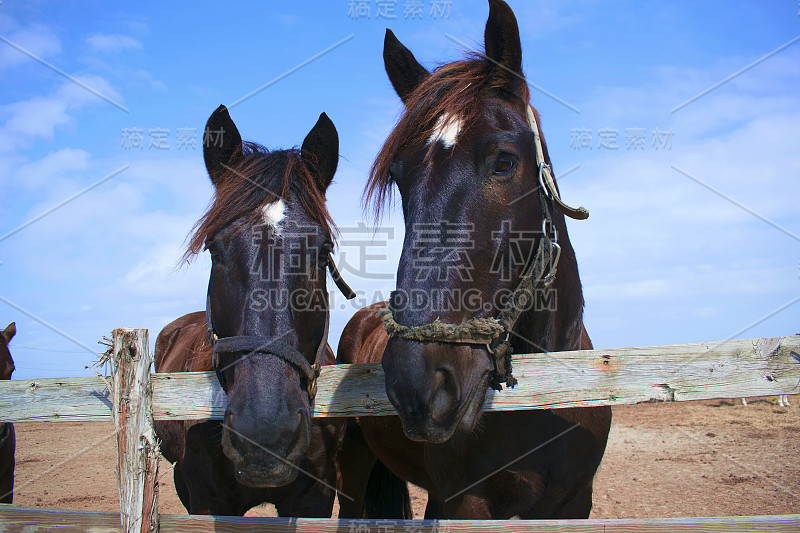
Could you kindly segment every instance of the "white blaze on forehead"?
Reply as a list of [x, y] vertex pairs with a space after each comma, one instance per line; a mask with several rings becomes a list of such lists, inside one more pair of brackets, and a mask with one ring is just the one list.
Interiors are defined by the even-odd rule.
[[262, 210], [264, 222], [276, 228], [285, 216], [285, 204], [281, 198], [276, 201], [263, 207]]
[[431, 135], [428, 141], [428, 145], [439, 140], [448, 149], [455, 145], [458, 136], [461, 130], [462, 122], [459, 118], [456, 118], [449, 114], [442, 114], [438, 119]]

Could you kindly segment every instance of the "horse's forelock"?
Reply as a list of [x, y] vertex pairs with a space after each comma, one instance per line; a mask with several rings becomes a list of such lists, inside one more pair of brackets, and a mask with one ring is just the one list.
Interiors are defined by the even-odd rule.
[[324, 192], [320, 191], [309, 167], [301, 158], [300, 149], [270, 151], [257, 143], [244, 142], [243, 147], [244, 157], [234, 165], [226, 169], [220, 180], [210, 207], [193, 228], [184, 258], [188, 260], [203, 250], [207, 241], [220, 231], [237, 220], [245, 218], [248, 223], [253, 223], [261, 216], [263, 207], [279, 200], [288, 201], [291, 194], [299, 202], [309, 217], [333, 237], [335, 226], [326, 206]]
[[[439, 67], [410, 94], [405, 101], [405, 112], [385, 142], [372, 165], [363, 196], [365, 206], [371, 206], [376, 220], [380, 217], [384, 205], [391, 195], [392, 182], [389, 173], [390, 167], [400, 151], [410, 146], [426, 143], [433, 133], [439, 118], [446, 116], [459, 123], [462, 131], [467, 129], [484, 112], [480, 102], [482, 91], [487, 88], [504, 90], [493, 85], [491, 73], [492, 63], [478, 54], [465, 60], [446, 64]], [[526, 104], [529, 99], [528, 83], [521, 83], [518, 96]], [[436, 143], [430, 142], [426, 157], [430, 157]]]

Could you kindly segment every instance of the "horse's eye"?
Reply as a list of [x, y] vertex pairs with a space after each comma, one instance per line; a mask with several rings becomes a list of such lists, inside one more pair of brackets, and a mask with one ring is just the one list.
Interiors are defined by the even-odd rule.
[[497, 158], [495, 162], [493, 173], [497, 175], [506, 175], [513, 171], [516, 167], [517, 163], [515, 159], [510, 156], [501, 154]]

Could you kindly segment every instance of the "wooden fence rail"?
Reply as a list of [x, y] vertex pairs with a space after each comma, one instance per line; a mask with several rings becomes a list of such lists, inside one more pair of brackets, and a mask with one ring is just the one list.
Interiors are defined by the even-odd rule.
[[[448, 533], [467, 532], [517, 533], [521, 532], [542, 533], [728, 533], [740, 531], [759, 533], [796, 533], [800, 528], [800, 515], [787, 515], [726, 517], [635, 519], [541, 520], [480, 521], [460, 520], [352, 520], [285, 518], [264, 518], [174, 515], [160, 515], [160, 531], [174, 531], [184, 533], [208, 533], [222, 531], [233, 533], [263, 532], [268, 533], [348, 533], [359, 532], [402, 533], [412, 531], [416, 533]], [[0, 529], [31, 532], [37, 531], [74, 530], [107, 533], [121, 531], [119, 513], [107, 513], [7, 507], [0, 505]]]
[[[151, 374], [147, 330], [116, 329], [114, 335], [112, 391], [102, 377], [14, 381], [0, 383], [0, 422], [114, 420], [117, 433], [117, 467], [121, 510], [119, 514], [18, 508], [0, 505], [0, 530], [49, 531], [55, 529], [138, 532], [177, 531], [276, 531], [311, 532], [394, 531], [444, 532], [459, 531], [634, 532], [699, 531], [703, 532], [754, 531], [761, 532], [800, 531], [800, 515], [639, 520], [453, 521], [398, 521], [173, 516], [157, 514], [157, 444], [154, 438], [153, 419], [188, 419], [221, 418], [226, 401], [213, 373]], [[514, 358], [514, 371], [520, 383], [515, 389], [487, 393], [487, 411], [622, 404], [799, 393], [800, 389], [800, 336], [725, 342], [521, 355]], [[384, 392], [384, 380], [380, 365], [343, 365], [323, 368], [315, 404], [315, 416], [365, 416], [394, 414]]]
[[[626, 404], [659, 401], [677, 401], [800, 393], [800, 335], [787, 337], [735, 340], [723, 342], [519, 355], [514, 356], [514, 373], [520, 382], [515, 388], [487, 392], [486, 411]], [[0, 381], [0, 422], [110, 420], [112, 403], [105, 382], [99, 377]], [[395, 412], [385, 394], [383, 371], [379, 364], [365, 365], [341, 365], [324, 367], [318, 383], [319, 388], [314, 407], [315, 417], [389, 415]], [[213, 372], [152, 374], [153, 398], [153, 416], [156, 420], [221, 418], [227, 402]]]

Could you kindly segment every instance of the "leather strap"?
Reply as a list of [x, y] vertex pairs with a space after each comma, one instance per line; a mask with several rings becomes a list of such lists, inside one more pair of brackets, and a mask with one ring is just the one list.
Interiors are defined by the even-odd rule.
[[[310, 364], [304, 355], [298, 350], [284, 341], [262, 336], [236, 336], [219, 338], [213, 325], [209, 295], [207, 296], [206, 315], [210, 343], [213, 348], [213, 366], [221, 386], [227, 393], [227, 384], [218, 354], [225, 353], [258, 353], [276, 356], [293, 366], [306, 381], [307, 389], [310, 399], [314, 400], [317, 389], [317, 379], [320, 373], [328, 338], [330, 321], [330, 312], [326, 309], [323, 334], [314, 356], [314, 363]], [[337, 286], [348, 300], [353, 298], [357, 295], [343, 280], [331, 257], [329, 257], [327, 265], [333, 279]]]

